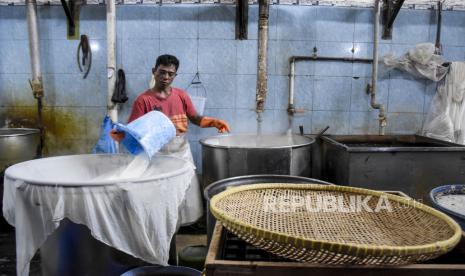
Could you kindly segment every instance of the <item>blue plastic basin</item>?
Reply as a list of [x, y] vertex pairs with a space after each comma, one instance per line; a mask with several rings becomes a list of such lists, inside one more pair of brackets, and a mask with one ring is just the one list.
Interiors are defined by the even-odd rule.
[[454, 211], [444, 206], [439, 204], [437, 198], [441, 196], [455, 194], [465, 194], [465, 184], [454, 184], [452, 185], [446, 185], [437, 187], [430, 191], [430, 198], [432, 202], [434, 207], [439, 210], [442, 211], [457, 221], [463, 230], [465, 230], [465, 216]]

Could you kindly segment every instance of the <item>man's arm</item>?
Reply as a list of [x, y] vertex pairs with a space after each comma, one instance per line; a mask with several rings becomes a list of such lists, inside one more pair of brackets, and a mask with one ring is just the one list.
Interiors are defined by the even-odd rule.
[[192, 123], [198, 126], [200, 126], [200, 123], [203, 117], [204, 116], [196, 115], [194, 116], [190, 118], [189, 118]]
[[228, 124], [224, 121], [216, 118], [204, 116], [196, 115], [194, 116], [189, 118], [191, 122], [203, 128], [212, 127], [213, 127], [217, 128], [220, 133], [230, 132], [230, 128]]

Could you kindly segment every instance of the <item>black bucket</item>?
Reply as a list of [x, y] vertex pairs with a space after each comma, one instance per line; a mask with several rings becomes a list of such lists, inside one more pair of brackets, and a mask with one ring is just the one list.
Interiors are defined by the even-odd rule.
[[216, 221], [215, 217], [211, 214], [209, 206], [211, 198], [215, 195], [225, 190], [230, 187], [253, 184], [264, 183], [279, 183], [302, 184], [324, 184], [328, 185], [333, 184], [321, 180], [303, 177], [296, 176], [282, 175], [250, 175], [246, 176], [241, 176], [229, 178], [214, 182], [204, 189], [204, 196], [206, 200], [207, 209], [207, 242], [209, 246], [214, 228]]
[[178, 276], [200, 276], [201, 272], [197, 270], [191, 268], [179, 266], [146, 266], [142, 267], [139, 267], [128, 271], [120, 276], [159, 276], [163, 275]]

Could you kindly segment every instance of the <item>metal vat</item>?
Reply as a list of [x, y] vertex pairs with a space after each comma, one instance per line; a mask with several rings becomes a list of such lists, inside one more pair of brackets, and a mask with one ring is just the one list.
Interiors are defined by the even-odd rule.
[[32, 159], [36, 157], [38, 152], [38, 148], [40, 144], [40, 132], [38, 129], [16, 128], [0, 128], [0, 171], [4, 171], [10, 165], [25, 161]]
[[[0, 128], [0, 209], [2, 209], [3, 203], [3, 182], [4, 172], [7, 167], [14, 164], [36, 158], [38, 155], [40, 143], [40, 130], [36, 129], [20, 128]], [[0, 222], [0, 229], [10, 229], [9, 225], [1, 215]]]
[[418, 200], [427, 201], [429, 193], [433, 188], [446, 183], [465, 183], [465, 146], [416, 135], [355, 136], [321, 136], [321, 159], [322, 179], [337, 184], [380, 190], [399, 190]]
[[211, 214], [209, 206], [210, 200], [213, 196], [231, 187], [253, 184], [264, 183], [279, 183], [302, 184], [332, 184], [327, 182], [316, 179], [295, 176], [281, 175], [249, 175], [247, 176], [234, 177], [221, 180], [211, 184], [204, 191], [204, 196], [206, 200], [207, 206], [207, 240], [209, 245], [212, 235], [216, 221], [215, 217]]
[[254, 134], [241, 134], [237, 135], [224, 135], [205, 138], [200, 141], [202, 145], [202, 166], [203, 186], [206, 187], [210, 184], [218, 180], [236, 176], [259, 174], [289, 175], [309, 177], [311, 174], [311, 145], [316, 141], [312, 138], [296, 135], [262, 135], [258, 136]]

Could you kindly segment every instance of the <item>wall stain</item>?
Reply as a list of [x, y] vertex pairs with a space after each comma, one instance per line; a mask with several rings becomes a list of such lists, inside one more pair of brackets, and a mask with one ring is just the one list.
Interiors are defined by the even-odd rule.
[[[87, 149], [87, 140], [83, 138], [86, 134], [87, 120], [85, 113], [79, 112], [80, 108], [54, 107], [44, 107], [42, 111], [43, 124], [45, 132], [45, 143], [43, 151], [43, 156], [48, 156], [89, 152]], [[36, 106], [25, 106], [20, 103], [16, 102], [16, 106], [9, 106], [4, 109], [6, 113], [1, 117], [5, 117], [5, 127], [16, 128], [38, 128], [38, 115]]]

